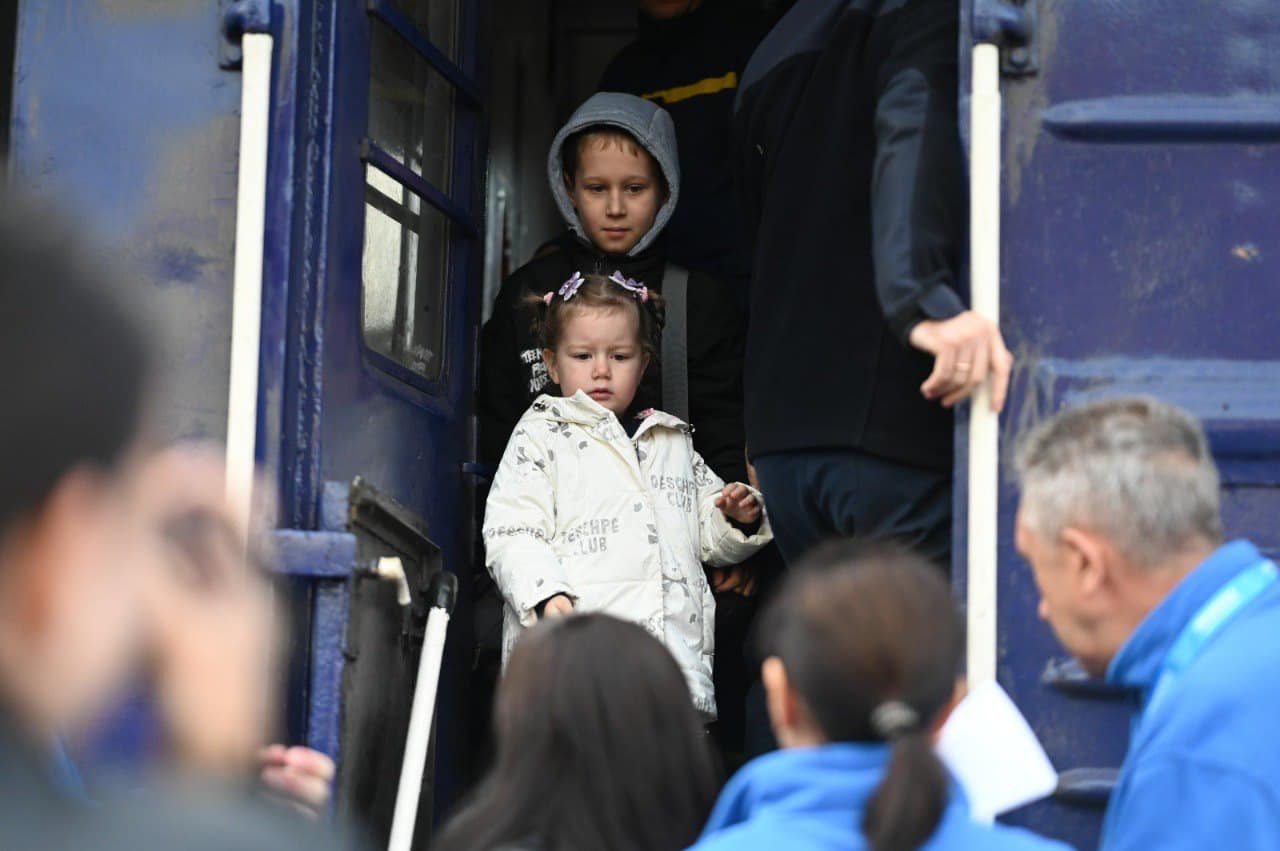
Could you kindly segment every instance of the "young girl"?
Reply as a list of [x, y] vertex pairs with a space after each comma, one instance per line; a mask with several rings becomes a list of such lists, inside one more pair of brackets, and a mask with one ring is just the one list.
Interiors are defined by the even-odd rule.
[[716, 717], [712, 678], [715, 603], [701, 564], [728, 566], [743, 560], [771, 540], [759, 493], [745, 484], [724, 485], [691, 447], [691, 427], [673, 416], [653, 410], [634, 413], [631, 406], [641, 378], [658, 343], [661, 323], [659, 297], [631, 278], [575, 274], [557, 290], [535, 300], [538, 333], [547, 370], [563, 397], [540, 396], [517, 424], [489, 494], [483, 531], [489, 568], [504, 598], [504, 660], [521, 632], [542, 617], [576, 610], [605, 612], [639, 623], [667, 646], [685, 673], [695, 705], [708, 719]]

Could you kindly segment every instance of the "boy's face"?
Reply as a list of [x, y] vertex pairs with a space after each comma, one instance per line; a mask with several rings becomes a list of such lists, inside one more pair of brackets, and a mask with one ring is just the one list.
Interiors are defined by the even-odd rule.
[[641, 148], [621, 144], [611, 139], [602, 140], [588, 136], [582, 140], [577, 173], [565, 176], [567, 191], [589, 239], [599, 250], [613, 254], [624, 254], [631, 250], [651, 228], [664, 199], [657, 163]]

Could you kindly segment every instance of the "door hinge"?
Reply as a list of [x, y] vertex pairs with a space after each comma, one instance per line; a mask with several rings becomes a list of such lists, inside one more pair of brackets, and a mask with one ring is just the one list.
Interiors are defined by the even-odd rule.
[[221, 26], [219, 53], [219, 66], [225, 70], [238, 70], [242, 64], [241, 38], [247, 33], [270, 33], [270, 10], [271, 0], [219, 0], [219, 6]]

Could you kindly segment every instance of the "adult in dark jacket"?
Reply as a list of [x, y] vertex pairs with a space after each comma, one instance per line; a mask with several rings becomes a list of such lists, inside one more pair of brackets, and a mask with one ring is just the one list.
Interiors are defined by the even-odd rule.
[[[496, 465], [520, 416], [549, 383], [540, 348], [531, 330], [532, 316], [520, 302], [525, 296], [557, 290], [574, 272], [610, 274], [617, 270], [661, 293], [667, 260], [663, 232], [683, 195], [672, 122], [659, 107], [635, 97], [605, 94], [596, 95], [581, 106], [556, 136], [548, 156], [548, 178], [555, 201], [569, 228], [543, 254], [512, 273], [500, 288], [491, 317], [481, 332], [479, 403], [481, 457], [488, 463]], [[690, 419], [695, 428], [694, 446], [716, 473], [727, 481], [746, 481], [742, 417], [742, 363], [745, 322], [724, 284], [704, 274], [690, 269], [688, 288], [688, 356]], [[562, 150], [566, 139], [587, 128], [598, 125], [620, 127], [637, 140], [661, 167], [668, 193], [649, 231], [625, 253], [612, 253], [593, 244], [566, 190]], [[656, 363], [649, 368], [634, 405], [635, 409], [662, 408], [661, 368]]]
[[640, 0], [637, 39], [617, 53], [600, 79], [599, 90], [632, 93], [665, 107], [675, 123], [683, 185], [682, 200], [666, 230], [668, 257], [686, 267], [703, 270], [725, 282], [739, 303], [745, 305], [750, 279], [750, 252], [739, 206], [735, 199], [730, 155], [733, 102], [741, 75], [749, 58], [776, 18], [758, 9], [756, 4], [742, 0]]
[[746, 361], [746, 433], [784, 555], [793, 560], [823, 537], [854, 534], [897, 537], [938, 562], [949, 558], [953, 407], [992, 374], [993, 402], [1002, 405], [1012, 360], [995, 325], [964, 307], [959, 276], [965, 227], [965, 175], [957, 126], [958, 4], [953, 0], [800, 0], [761, 44], [745, 70], [735, 106], [735, 160], [747, 216], [757, 237]]

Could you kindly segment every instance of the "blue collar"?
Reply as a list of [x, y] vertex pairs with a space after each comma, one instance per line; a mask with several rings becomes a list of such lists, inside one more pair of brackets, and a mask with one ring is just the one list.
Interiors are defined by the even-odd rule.
[[[822, 811], [856, 813], [863, 808], [881, 782], [890, 762], [891, 748], [885, 743], [849, 743], [845, 742], [776, 751], [749, 762], [727, 784], [706, 827], [707, 834], [747, 820], [763, 809], [794, 813], [812, 813]], [[968, 813], [968, 801], [958, 783], [949, 775], [949, 805]]]
[[1262, 557], [1256, 547], [1247, 540], [1236, 540], [1222, 546], [1180, 581], [1173, 590], [1142, 622], [1121, 648], [1108, 667], [1106, 679], [1109, 683], [1140, 689], [1146, 696], [1154, 686], [1172, 646], [1192, 618], [1221, 588], [1233, 580], [1237, 575], [1255, 565]]

